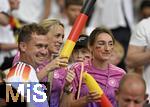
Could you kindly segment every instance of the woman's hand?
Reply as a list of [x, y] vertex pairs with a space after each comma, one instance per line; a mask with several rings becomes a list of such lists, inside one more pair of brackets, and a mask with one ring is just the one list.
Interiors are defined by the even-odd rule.
[[101, 98], [99, 93], [96, 91], [92, 92], [89, 92], [89, 93], [86, 98], [87, 98], [87, 102], [100, 102], [101, 101], [100, 98]]
[[68, 64], [68, 58], [64, 57], [57, 57], [54, 59], [49, 63], [45, 66], [45, 70], [48, 71], [52, 71], [61, 67], [66, 67]]
[[48, 76], [48, 73], [54, 71], [56, 69], [58, 69], [62, 67], [66, 67], [68, 64], [68, 58], [64, 57], [57, 57], [50, 62], [39, 72], [37, 74], [39, 80], [43, 79], [45, 76]]

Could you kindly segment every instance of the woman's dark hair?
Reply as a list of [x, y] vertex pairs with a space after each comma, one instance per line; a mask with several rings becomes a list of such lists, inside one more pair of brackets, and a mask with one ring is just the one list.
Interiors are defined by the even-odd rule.
[[98, 27], [94, 29], [91, 33], [89, 39], [89, 44], [91, 47], [94, 43], [98, 35], [102, 33], [106, 33], [110, 35], [112, 38], [114, 44], [115, 42], [115, 40], [113, 35], [111, 31], [108, 29], [104, 27]]

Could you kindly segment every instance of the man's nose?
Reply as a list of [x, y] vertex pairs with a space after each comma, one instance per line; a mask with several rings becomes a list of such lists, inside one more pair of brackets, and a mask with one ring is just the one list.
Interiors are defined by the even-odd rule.
[[134, 102], [130, 102], [128, 106], [129, 107], [136, 107]]
[[40, 51], [43, 55], [47, 55], [48, 53], [48, 48], [43, 47], [41, 51]]

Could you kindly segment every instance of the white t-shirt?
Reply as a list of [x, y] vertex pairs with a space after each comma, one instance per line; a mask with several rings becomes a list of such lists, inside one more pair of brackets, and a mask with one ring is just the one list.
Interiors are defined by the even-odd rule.
[[9, 5], [8, 0], [0, 0], [0, 12], [8, 12], [10, 9]]
[[10, 68], [6, 78], [6, 82], [39, 82], [38, 78], [37, 77], [35, 69], [30, 65], [27, 64], [23, 62], [18, 62], [18, 63], [11, 68]]
[[90, 22], [90, 26], [98, 27], [99, 26], [105, 26], [111, 29], [114, 29], [120, 27], [125, 27], [127, 26], [126, 23], [124, 15], [125, 17], [126, 15], [126, 18], [130, 27], [132, 28], [134, 22], [133, 21], [133, 9], [132, 0], [97, 0], [95, 5], [95, 9], [92, 17]]
[[19, 9], [13, 12], [13, 13], [15, 16], [16, 17], [22, 20], [23, 21], [24, 21], [28, 23], [38, 22], [42, 19], [44, 8], [44, 0], [20, 0], [20, 4]]
[[[29, 99], [28, 107], [49, 107], [48, 105], [46, 93], [44, 92], [45, 86], [43, 86], [39, 84], [39, 81], [36, 75], [36, 71], [35, 70], [32, 66], [27, 64], [23, 62], [19, 62], [11, 68], [9, 70], [7, 75], [6, 76], [6, 83], [10, 83], [13, 87], [17, 89], [18, 93], [20, 93], [19, 89], [18, 91], [18, 87], [20, 84], [24, 84], [25, 88], [24, 87], [25, 92], [24, 96], [25, 95], [27, 99], [26, 98], [27, 102]], [[38, 86], [37, 90], [39, 91], [37, 92], [35, 92], [35, 85], [39, 85]], [[35, 96], [36, 94], [36, 98], [38, 98], [35, 102], [35, 99], [33, 99], [33, 95]], [[28, 95], [27, 89], [30, 89], [30, 95]], [[40, 99], [42, 99], [44, 97], [44, 100], [41, 101]], [[45, 97], [43, 96], [42, 96], [44, 93]], [[39, 103], [37, 100], [40, 100]], [[37, 93], [39, 92], [40, 90], [40, 93]], [[43, 94], [41, 95], [42, 92]], [[26, 85], [27, 83], [27, 87]], [[39, 86], [40, 85], [40, 88]]]
[[[143, 46], [145, 47], [145, 51], [148, 49], [150, 49], [150, 16], [149, 18], [142, 20], [137, 26], [135, 31], [131, 37], [130, 44], [131, 45], [139, 46]], [[143, 74], [143, 78], [145, 79], [147, 87], [147, 92], [149, 95], [149, 101], [150, 99], [150, 64], [146, 64], [148, 65], [145, 65]]]
[[[0, 26], [0, 43], [7, 43], [5, 44], [9, 43], [13, 43], [12, 44], [16, 42], [15, 39], [14, 34], [13, 36], [13, 31], [11, 29], [10, 25], [6, 25], [8, 26]], [[15, 55], [17, 51], [15, 50], [11, 50], [13, 51], [0, 51], [0, 66], [3, 62], [5, 57], [10, 57]], [[8, 0], [0, 0], [0, 12], [6, 12], [7, 13], [10, 9]]]

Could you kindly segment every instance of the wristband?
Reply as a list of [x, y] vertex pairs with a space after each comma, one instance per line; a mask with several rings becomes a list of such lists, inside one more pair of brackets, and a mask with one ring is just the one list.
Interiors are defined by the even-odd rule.
[[63, 90], [65, 94], [66, 93], [68, 94], [72, 93], [73, 89], [73, 87], [71, 86], [65, 86]]

